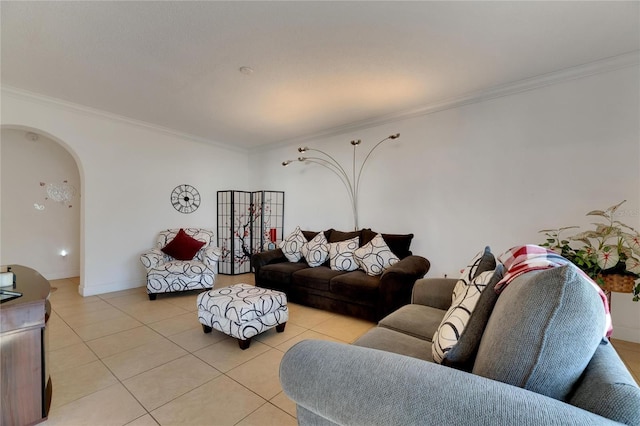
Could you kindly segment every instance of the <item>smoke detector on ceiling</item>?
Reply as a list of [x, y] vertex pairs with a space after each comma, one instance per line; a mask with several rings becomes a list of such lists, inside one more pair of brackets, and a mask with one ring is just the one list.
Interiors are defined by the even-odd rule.
[[25, 135], [26, 138], [32, 141], [38, 141], [39, 137], [40, 136], [36, 133], [32, 132], [27, 132]]

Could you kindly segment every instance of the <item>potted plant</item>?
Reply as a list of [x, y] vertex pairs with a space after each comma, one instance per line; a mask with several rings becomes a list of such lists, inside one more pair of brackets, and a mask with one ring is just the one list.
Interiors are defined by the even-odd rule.
[[586, 216], [596, 216], [606, 219], [593, 224], [595, 229], [584, 231], [562, 239], [561, 233], [568, 230], [580, 228], [576, 226], [571, 226], [554, 229], [547, 229], [539, 231], [547, 237], [546, 242], [540, 245], [547, 247], [571, 261], [606, 290], [614, 291], [631, 292], [634, 301], [640, 301], [640, 234], [633, 228], [613, 218], [615, 213], [625, 200], [604, 210], [592, 210]]

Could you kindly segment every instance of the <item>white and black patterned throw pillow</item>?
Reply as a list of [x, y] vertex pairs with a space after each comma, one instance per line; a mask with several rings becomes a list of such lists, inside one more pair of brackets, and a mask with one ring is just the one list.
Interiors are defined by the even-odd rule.
[[465, 268], [461, 271], [461, 275], [453, 290], [452, 297], [452, 302], [457, 298], [460, 292], [465, 290], [465, 287], [469, 285], [474, 278], [482, 272], [495, 270], [496, 264], [495, 257], [491, 252], [489, 246], [486, 246], [484, 250], [477, 253]]
[[[455, 299], [442, 320], [432, 339], [432, 353], [434, 362], [442, 363], [448, 351], [452, 349], [458, 342], [482, 293], [493, 276], [495, 271], [485, 271], [476, 276], [471, 282], [461, 287]], [[458, 284], [463, 280], [459, 280]]]
[[312, 240], [302, 246], [301, 253], [310, 267], [318, 267], [325, 263], [329, 254], [329, 248], [327, 240], [323, 232], [319, 232]]
[[354, 251], [354, 256], [359, 267], [371, 276], [381, 275], [388, 267], [396, 263], [400, 260], [390, 249], [383, 238], [381, 234], [376, 234], [376, 236], [368, 243]]
[[354, 257], [354, 251], [359, 247], [359, 237], [355, 237], [348, 240], [333, 243], [329, 243], [329, 251], [330, 267], [332, 270], [347, 271], [353, 271], [359, 269]]
[[301, 250], [303, 246], [307, 241], [302, 232], [299, 226], [278, 245], [282, 250], [286, 258], [291, 262], [297, 262], [302, 258]]

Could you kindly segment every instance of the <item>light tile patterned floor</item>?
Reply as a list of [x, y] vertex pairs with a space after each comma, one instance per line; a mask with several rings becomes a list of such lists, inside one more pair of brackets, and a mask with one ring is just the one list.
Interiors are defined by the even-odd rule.
[[[300, 340], [314, 338], [350, 343], [373, 327], [373, 323], [290, 303], [290, 317], [284, 333], [277, 333], [274, 329], [254, 338], [249, 349], [241, 351], [236, 340], [215, 331], [205, 335], [197, 319], [196, 293], [161, 296], [155, 301], [148, 301], [145, 287], [84, 298], [77, 293], [79, 281], [75, 278], [51, 281], [51, 286], [57, 288], [50, 296], [53, 312], [49, 325], [48, 355], [54, 389], [51, 412], [45, 425], [137, 425], [295, 425], [295, 405], [283, 394], [278, 377], [279, 365], [285, 351]], [[242, 282], [253, 284], [253, 274], [235, 276], [219, 275], [216, 288]]]
[[[279, 363], [285, 351], [303, 339], [323, 339], [350, 343], [373, 327], [373, 323], [290, 303], [290, 318], [284, 333], [276, 333], [275, 328], [254, 338], [248, 350], [240, 350], [235, 340], [215, 331], [205, 335], [197, 319], [196, 293], [158, 297], [157, 301], [149, 301], [144, 287], [125, 291], [84, 298], [77, 293], [78, 278], [51, 281], [52, 286], [58, 289], [50, 295], [53, 311], [49, 324], [48, 353], [54, 390], [51, 413], [45, 425], [123, 425], [138, 426], [167, 425], [295, 425], [295, 405], [282, 392], [278, 378]], [[640, 344], [611, 340], [636, 380], [640, 384]], [[219, 276], [217, 286], [225, 286], [240, 282], [253, 283], [253, 274], [236, 276]]]

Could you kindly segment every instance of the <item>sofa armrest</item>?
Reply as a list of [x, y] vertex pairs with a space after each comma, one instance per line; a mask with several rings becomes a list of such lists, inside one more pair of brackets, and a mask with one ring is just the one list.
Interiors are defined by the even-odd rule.
[[378, 304], [379, 308], [377, 314], [378, 319], [380, 319], [404, 305], [409, 304], [411, 300], [411, 293], [415, 282], [426, 274], [430, 267], [430, 262], [425, 258], [420, 256], [410, 255], [389, 267], [383, 273], [380, 278], [380, 300]]
[[288, 261], [281, 249], [277, 249], [271, 250], [255, 253], [252, 257], [252, 263], [254, 267], [259, 266], [264, 266], [268, 264], [284, 262]]
[[416, 277], [414, 281], [424, 276], [428, 271], [430, 267], [430, 263], [426, 258], [415, 255], [409, 255], [385, 270], [382, 276], [397, 275]]
[[258, 275], [259, 269], [263, 266], [270, 264], [276, 263], [287, 262], [288, 260], [284, 255], [281, 249], [277, 249], [264, 251], [253, 254], [251, 258], [251, 264], [253, 268], [256, 275]]
[[211, 246], [203, 251], [203, 263], [209, 266], [212, 271], [217, 274], [218, 272], [218, 261], [222, 255], [222, 251], [220, 247]]
[[413, 287], [412, 299], [412, 303], [428, 306], [443, 310], [448, 310], [451, 305], [453, 289], [458, 279], [444, 278], [427, 278], [418, 280]]
[[298, 424], [373, 425], [604, 425], [617, 423], [555, 399], [520, 388], [433, 363], [384, 351], [324, 341], [306, 340], [295, 345], [284, 355], [280, 367], [280, 380], [284, 391], [298, 406]]
[[220, 258], [222, 254], [222, 250], [218, 247], [213, 246], [215, 247], [209, 247], [205, 249], [203, 255], [203, 259], [207, 264], [211, 265], [215, 265], [218, 261]]
[[152, 269], [163, 263], [167, 262], [170, 257], [164, 253], [159, 249], [154, 248], [145, 252], [141, 254], [140, 259], [141, 262], [147, 271]]

